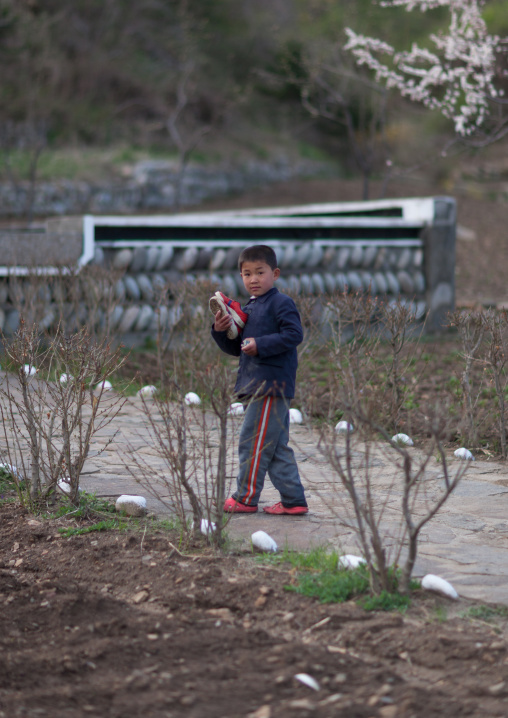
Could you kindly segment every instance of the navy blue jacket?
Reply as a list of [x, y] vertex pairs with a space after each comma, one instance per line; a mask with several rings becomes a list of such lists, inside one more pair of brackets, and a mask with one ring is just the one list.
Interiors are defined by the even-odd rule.
[[290, 399], [294, 397], [297, 365], [297, 347], [304, 338], [299, 313], [293, 300], [274, 287], [263, 295], [250, 301], [242, 308], [249, 315], [242, 333], [243, 337], [253, 337], [256, 341], [258, 356], [250, 357], [241, 351], [241, 335], [233, 340], [229, 339], [225, 332], [216, 332], [212, 325], [212, 336], [222, 351], [228, 354], [240, 357], [239, 368], [234, 392], [240, 397], [247, 397], [255, 394], [281, 396]]

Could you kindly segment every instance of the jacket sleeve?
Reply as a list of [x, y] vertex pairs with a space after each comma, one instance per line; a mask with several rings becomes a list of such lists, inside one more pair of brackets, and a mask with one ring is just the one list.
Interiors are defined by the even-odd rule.
[[240, 356], [241, 352], [241, 336], [239, 336], [235, 339], [232, 340], [227, 337], [227, 332], [217, 332], [212, 325], [211, 332], [212, 337], [221, 350], [226, 353], [233, 356]]
[[287, 296], [279, 295], [281, 299], [275, 304], [275, 311], [279, 329], [277, 333], [270, 334], [255, 338], [259, 357], [262, 358], [271, 356], [285, 352], [298, 346], [303, 341], [303, 331], [299, 313], [293, 300]]

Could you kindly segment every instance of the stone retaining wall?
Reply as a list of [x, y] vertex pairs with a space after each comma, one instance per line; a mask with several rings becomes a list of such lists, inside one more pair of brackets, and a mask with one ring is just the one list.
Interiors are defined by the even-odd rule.
[[[90, 182], [65, 180], [37, 183], [32, 208], [32, 216], [99, 214], [126, 214], [175, 210], [178, 177], [177, 164], [165, 161], [146, 161], [137, 163], [132, 169], [131, 176], [122, 181]], [[189, 165], [182, 178], [180, 190], [180, 206], [197, 205], [204, 201], [243, 192], [256, 187], [300, 177], [330, 174], [330, 165], [309, 161], [290, 162], [286, 157], [272, 162], [253, 161], [241, 166], [209, 166]], [[0, 183], [0, 217], [19, 217], [25, 215], [30, 195], [30, 186], [22, 183], [15, 187], [7, 183]]]

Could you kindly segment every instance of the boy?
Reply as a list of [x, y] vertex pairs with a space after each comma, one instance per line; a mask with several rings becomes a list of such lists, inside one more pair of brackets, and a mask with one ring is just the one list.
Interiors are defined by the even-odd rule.
[[[299, 313], [292, 299], [278, 291], [274, 285], [280, 274], [275, 253], [269, 246], [257, 245], [242, 250], [238, 263], [244, 285], [251, 296], [244, 308], [220, 294], [210, 302], [213, 311], [217, 309], [211, 335], [223, 352], [240, 357], [235, 393], [247, 407], [239, 438], [239, 456], [240, 464], [236, 492], [225, 501], [224, 512], [256, 513], [266, 473], [281, 496], [281, 501], [263, 509], [267, 514], [295, 515], [308, 513], [308, 508], [293, 451], [288, 445], [289, 435], [289, 404], [294, 395], [297, 361], [296, 346], [302, 342], [303, 334]], [[229, 338], [233, 322], [240, 318], [243, 326], [233, 339]], [[233, 318], [226, 306], [232, 307]]]

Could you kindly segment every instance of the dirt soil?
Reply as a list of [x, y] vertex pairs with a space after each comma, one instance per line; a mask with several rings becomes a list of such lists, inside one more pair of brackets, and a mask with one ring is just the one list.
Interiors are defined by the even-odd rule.
[[[214, 556], [206, 547], [181, 555], [171, 534], [158, 531], [96, 532], [64, 538], [57, 530], [73, 519], [37, 519], [10, 502], [0, 506], [0, 717], [7, 718], [22, 716], [125, 718], [132, 716], [208, 718], [313, 716], [376, 717], [389, 718], [417, 716], [506, 716], [508, 711], [507, 620], [499, 614], [494, 623], [462, 617], [473, 604], [463, 599], [456, 603], [425, 592], [417, 592], [408, 613], [367, 612], [351, 601], [344, 604], [323, 604], [285, 589], [296, 580], [289, 566], [261, 563], [250, 555]], [[319, 690], [311, 689], [294, 678], [303, 672], [319, 682]]]

